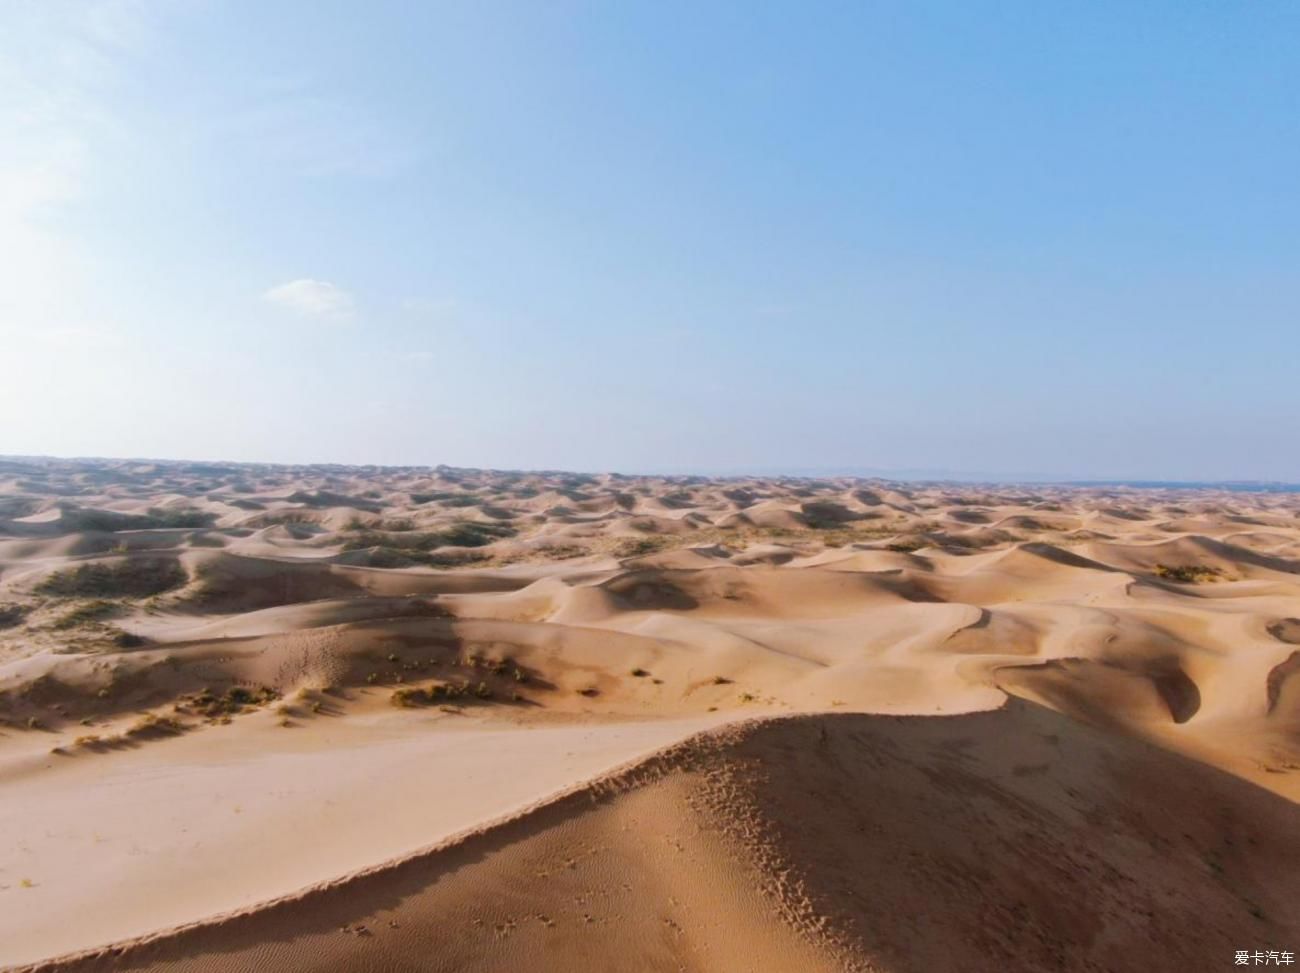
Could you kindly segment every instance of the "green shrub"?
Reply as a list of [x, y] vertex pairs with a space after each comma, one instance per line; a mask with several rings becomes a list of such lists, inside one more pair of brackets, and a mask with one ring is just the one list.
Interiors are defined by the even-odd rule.
[[215, 515], [192, 508], [151, 508], [148, 512], [148, 518], [151, 522], [150, 526], [161, 528], [199, 528], [211, 526], [215, 521]]
[[886, 545], [887, 549], [892, 551], [904, 553], [912, 553], [928, 545], [927, 542], [919, 539], [906, 539], [895, 542]]
[[406, 531], [385, 532], [380, 530], [364, 529], [354, 531], [354, 536], [348, 538], [343, 545], [345, 550], [357, 550], [373, 548], [381, 548], [416, 561], [424, 560], [419, 556], [443, 547], [480, 547], [515, 534], [515, 529], [505, 525], [492, 523], [460, 522], [439, 530], [426, 532]]
[[471, 496], [456, 495], [445, 498], [441, 501], [443, 506], [451, 508], [462, 508], [476, 506], [484, 502], [479, 498]]
[[40, 594], [69, 597], [147, 597], [165, 592], [185, 584], [189, 578], [177, 560], [160, 558], [130, 558], [113, 562], [84, 563], [73, 569], [54, 573], [40, 582], [35, 589]]
[[390, 697], [390, 701], [393, 705], [404, 708], [428, 706], [443, 701], [460, 700], [467, 696], [472, 696], [480, 700], [493, 699], [494, 693], [491, 687], [485, 682], [481, 681], [473, 687], [468, 683], [436, 683], [428, 687], [402, 687], [395, 690]]
[[164, 736], [177, 735], [183, 732], [186, 727], [175, 718], [150, 714], [143, 717], [125, 731], [125, 736], [135, 738], [146, 738]]
[[416, 687], [403, 687], [394, 691], [390, 696], [390, 700], [393, 705], [406, 708], [429, 705], [433, 703], [437, 694], [427, 689]]
[[649, 537], [630, 538], [622, 540], [615, 546], [614, 551], [615, 556], [621, 558], [627, 558], [645, 555], [659, 551], [666, 547], [670, 542], [668, 538], [657, 536], [647, 536]]
[[461, 522], [437, 532], [437, 536], [441, 545], [468, 547], [484, 546], [502, 538], [513, 536], [515, 532], [513, 528], [500, 524], [491, 523]]
[[0, 629], [13, 628], [23, 622], [29, 611], [27, 607], [15, 604], [0, 605]]
[[116, 616], [121, 613], [121, 605], [107, 600], [97, 599], [80, 605], [61, 616], [52, 624], [52, 628], [59, 630], [65, 630]]
[[1186, 565], [1170, 566], [1162, 564], [1157, 564], [1153, 573], [1160, 578], [1178, 583], [1190, 584], [1216, 581], [1223, 579], [1223, 573], [1220, 569], [1212, 567], [1195, 565]]
[[212, 719], [226, 718], [243, 712], [246, 707], [258, 707], [280, 699], [280, 693], [270, 686], [262, 686], [255, 689], [234, 685], [222, 693], [210, 688], [197, 693], [182, 697], [177, 709], [183, 712], [190, 712]]

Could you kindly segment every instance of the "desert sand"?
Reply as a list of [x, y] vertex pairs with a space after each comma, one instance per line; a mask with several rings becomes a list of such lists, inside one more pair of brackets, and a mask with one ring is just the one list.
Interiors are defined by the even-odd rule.
[[1213, 489], [903, 484], [861, 479], [649, 477], [414, 468], [309, 467], [6, 458], [0, 472], [0, 968], [31, 970], [308, 971], [525, 970], [1177, 971], [1230, 968], [1237, 950], [1300, 950], [1300, 494]]

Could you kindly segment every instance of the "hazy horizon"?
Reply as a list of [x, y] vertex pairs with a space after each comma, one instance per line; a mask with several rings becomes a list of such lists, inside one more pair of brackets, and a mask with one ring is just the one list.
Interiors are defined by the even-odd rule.
[[200, 466], [247, 465], [277, 468], [363, 469], [367, 468], [427, 470], [479, 470], [504, 473], [541, 474], [568, 474], [579, 476], [615, 475], [633, 477], [675, 477], [717, 479], [774, 478], [790, 479], [849, 478], [899, 483], [940, 483], [999, 486], [1033, 485], [1094, 487], [1117, 486], [1163, 488], [1183, 488], [1218, 487], [1230, 489], [1300, 491], [1300, 484], [1283, 480], [1236, 479], [1198, 480], [1072, 477], [1064, 474], [926, 469], [893, 469], [862, 467], [711, 469], [644, 468], [640, 469], [595, 468], [587, 469], [544, 467], [464, 467], [444, 463], [422, 464], [350, 464], [327, 461], [294, 463], [231, 460], [227, 458], [136, 456], [60, 456], [29, 454], [0, 454], [0, 463], [31, 461], [65, 463], [153, 463]]
[[1294, 392], [1300, 159], [1300, 7], [1283, 1], [1241, 5], [875, 3], [867, 5], [404, 3], [345, 3], [93, 0], [4, 5], [0, 17], [0, 333], [7, 368], [0, 386], [0, 454], [227, 457], [229, 461], [624, 470], [881, 469], [1105, 480], [1300, 481], [1300, 413]]

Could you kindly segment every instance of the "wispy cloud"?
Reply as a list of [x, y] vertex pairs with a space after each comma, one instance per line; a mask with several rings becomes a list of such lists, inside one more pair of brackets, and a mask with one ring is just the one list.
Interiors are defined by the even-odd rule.
[[78, 198], [93, 160], [96, 140], [118, 127], [102, 94], [117, 79], [122, 62], [138, 54], [152, 36], [152, 25], [141, 4], [132, 0], [97, 0], [79, 4], [47, 3], [20, 6], [6, 25], [6, 35], [0, 45], [0, 119], [6, 133], [0, 151], [0, 213], [27, 217], [50, 206]]
[[351, 318], [355, 308], [355, 303], [350, 293], [332, 283], [303, 277], [268, 289], [262, 296], [265, 301], [303, 316], [337, 321]]
[[54, 341], [75, 343], [88, 333], [87, 321], [98, 324], [103, 311], [90, 286], [92, 263], [60, 218], [61, 211], [93, 195], [100, 143], [120, 126], [104, 96], [127, 59], [135, 55], [150, 37], [150, 16], [132, 0], [93, 0], [83, 3], [44, 3], [11, 5], [5, 9], [5, 28], [0, 34], [0, 162], [0, 265], [4, 270], [0, 293], [0, 331], [13, 335], [46, 331]]

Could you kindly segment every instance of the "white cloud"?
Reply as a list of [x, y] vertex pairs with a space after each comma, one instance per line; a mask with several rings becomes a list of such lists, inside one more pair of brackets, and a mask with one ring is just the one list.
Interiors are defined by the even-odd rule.
[[354, 308], [353, 298], [347, 291], [329, 282], [305, 278], [291, 281], [272, 288], [263, 294], [263, 300], [304, 316], [344, 321], [352, 315]]

